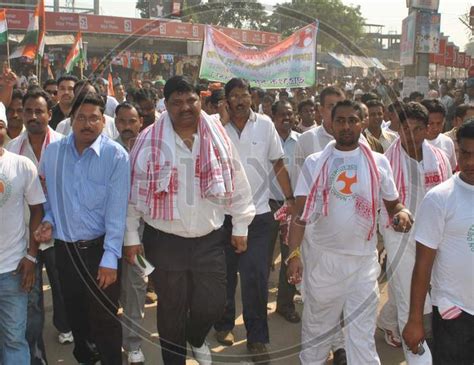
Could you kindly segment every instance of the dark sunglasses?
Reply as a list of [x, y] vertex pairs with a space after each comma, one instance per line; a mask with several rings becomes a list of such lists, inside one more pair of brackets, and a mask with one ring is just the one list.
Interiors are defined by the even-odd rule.
[[56, 90], [46, 90], [46, 92], [52, 95], [57, 95], [58, 93], [58, 91]]

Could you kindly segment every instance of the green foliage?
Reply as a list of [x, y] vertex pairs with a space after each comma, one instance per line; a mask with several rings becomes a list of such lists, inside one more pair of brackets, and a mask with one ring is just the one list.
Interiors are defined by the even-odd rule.
[[147, 0], [137, 0], [136, 7], [136, 9], [140, 11], [140, 16], [143, 18], [149, 18], [149, 1]]
[[341, 0], [294, 0], [293, 2], [280, 4], [275, 7], [275, 10], [271, 16], [267, 30], [279, 32], [285, 36], [289, 35], [299, 28], [317, 19], [320, 21], [320, 32], [318, 36], [318, 42], [326, 50], [347, 52], [343, 43], [348, 43], [357, 44], [363, 35], [363, 29], [364, 19], [361, 14], [359, 5], [356, 7], [344, 5]]
[[210, 0], [205, 3], [193, 4], [188, 1], [185, 5], [182, 20], [205, 24], [209, 24], [227, 27], [251, 29], [260, 30], [267, 20], [267, 15], [262, 4], [254, 0], [240, 1], [230, 1]]

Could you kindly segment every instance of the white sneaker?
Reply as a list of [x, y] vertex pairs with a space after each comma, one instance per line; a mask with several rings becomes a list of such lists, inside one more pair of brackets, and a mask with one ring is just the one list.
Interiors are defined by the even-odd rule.
[[145, 359], [144, 355], [140, 347], [138, 350], [128, 352], [128, 363], [131, 364], [140, 363], [144, 363]]
[[199, 364], [200, 365], [212, 365], [212, 359], [211, 352], [209, 346], [206, 341], [205, 341], [202, 346], [198, 348], [191, 345], [192, 352], [195, 359]]
[[58, 338], [59, 343], [62, 344], [66, 344], [73, 343], [74, 341], [72, 331], [65, 333], [59, 333]]

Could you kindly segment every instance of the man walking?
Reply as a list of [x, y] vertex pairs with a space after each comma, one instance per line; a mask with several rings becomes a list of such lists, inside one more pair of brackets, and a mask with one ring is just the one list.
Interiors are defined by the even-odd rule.
[[[124, 235], [127, 203], [130, 182], [129, 161], [126, 151], [117, 143], [102, 135], [104, 124], [104, 102], [97, 94], [83, 94], [76, 98], [71, 110], [73, 133], [60, 141], [50, 144], [42, 156], [41, 170], [46, 182], [48, 204], [43, 222], [37, 232], [36, 238], [41, 242], [50, 241], [54, 230], [56, 261], [68, 319], [73, 333], [75, 344], [74, 355], [79, 363], [92, 363], [99, 360], [104, 364], [111, 365], [120, 364], [122, 340], [120, 323], [117, 317], [119, 293], [118, 271]], [[93, 351], [91, 343], [96, 344], [99, 355]]]
[[[32, 364], [42, 365], [47, 362], [43, 338], [44, 316], [43, 284], [42, 273], [43, 266], [46, 267], [53, 298], [53, 322], [59, 333], [58, 340], [62, 343], [69, 343], [73, 341], [71, 330], [66, 317], [54, 254], [54, 240], [40, 244], [37, 257], [36, 274], [37, 278], [31, 292], [29, 293], [27, 335], [32, 360]], [[49, 144], [60, 140], [64, 137], [48, 126], [51, 115], [51, 103], [50, 96], [41, 89], [37, 88], [28, 91], [23, 98], [23, 120], [26, 130], [8, 144], [6, 148], [11, 152], [27, 157], [34, 163], [35, 167], [39, 168], [44, 151]], [[30, 217], [27, 210], [25, 215], [26, 223]]]
[[74, 88], [75, 84], [78, 80], [75, 76], [71, 75], [66, 75], [59, 78], [57, 83], [58, 87], [58, 97], [59, 101], [52, 109], [52, 114], [51, 118], [50, 123], [51, 128], [55, 129], [59, 123], [70, 115], [74, 97]]
[[[256, 210], [256, 215], [249, 227], [249, 235], [248, 250], [244, 253], [235, 252], [230, 243], [230, 234], [226, 247], [227, 279], [227, 302], [223, 317], [215, 325], [217, 339], [221, 344], [230, 345], [234, 342], [232, 331], [235, 325], [235, 292], [237, 284], [237, 273], [240, 273], [244, 321], [247, 332], [247, 348], [254, 361], [264, 362], [269, 361], [266, 345], [269, 341], [269, 335], [267, 317], [268, 287], [268, 270], [270, 238], [270, 232], [273, 219], [269, 205], [269, 173], [272, 168], [291, 212], [294, 203], [294, 199], [289, 176], [283, 161], [284, 153], [279, 136], [272, 121], [264, 115], [253, 112], [251, 108], [251, 96], [249, 83], [245, 79], [233, 78], [225, 86], [225, 93], [229, 108], [230, 122], [224, 126], [240, 157], [252, 190], [253, 200]], [[225, 224], [230, 233], [232, 226], [228, 217]]]
[[458, 160], [460, 172], [428, 192], [418, 210], [415, 236], [416, 242], [416, 260], [412, 280], [410, 311], [408, 322], [403, 332], [403, 337], [409, 349], [416, 355], [425, 338], [423, 323], [423, 310], [426, 296], [431, 282], [431, 296], [433, 307], [434, 364], [441, 365], [457, 364], [462, 365], [474, 364], [474, 352], [473, 348], [474, 328], [474, 210], [474, 119], [470, 119], [460, 126], [457, 132], [457, 139], [459, 146]]
[[[0, 363], [6, 364], [30, 365], [30, 353], [26, 339], [28, 293], [34, 285], [35, 277], [35, 266], [39, 243], [34, 238], [32, 234], [40, 223], [43, 216], [43, 204], [45, 199], [35, 166], [28, 158], [7, 151], [3, 147], [7, 131], [7, 122], [3, 104], [0, 103], [0, 174], [0, 219], [2, 223], [0, 235]], [[27, 221], [30, 233], [28, 246], [24, 204], [26, 203], [30, 212], [30, 217]]]
[[[400, 114], [400, 136], [386, 152], [387, 157], [394, 173], [396, 186], [400, 196], [400, 200], [409, 210], [415, 214], [424, 196], [430, 189], [448, 179], [451, 175], [451, 167], [447, 158], [443, 151], [429, 144], [425, 139], [428, 125], [428, 112], [424, 106], [415, 102], [410, 102], [405, 106], [404, 113]], [[411, 281], [411, 275], [415, 261], [415, 242], [413, 234], [400, 233], [392, 229], [387, 211], [382, 208], [380, 227], [384, 240], [384, 245], [387, 253], [388, 269], [392, 282], [392, 287], [397, 308], [398, 328], [403, 329], [408, 318]], [[408, 364], [427, 364], [431, 362], [431, 356], [428, 347], [424, 355], [413, 355], [404, 344], [405, 358]], [[428, 297], [425, 314], [431, 314], [431, 305]]]
[[[157, 308], [157, 322], [164, 364], [184, 365], [186, 361], [186, 342], [190, 343], [195, 357], [201, 365], [210, 365], [213, 360], [205, 339], [210, 329], [222, 314], [225, 303], [225, 264], [224, 247], [227, 235], [231, 236], [232, 247], [239, 254], [247, 249], [247, 228], [255, 214], [249, 184], [230, 140], [221, 125], [202, 111], [200, 99], [193, 86], [181, 76], [175, 76], [168, 80], [164, 88], [166, 110], [155, 123], [142, 131], [134, 145], [131, 153], [132, 175], [131, 196], [128, 211], [125, 246], [140, 246], [139, 226], [141, 217], [145, 222], [143, 242], [147, 258], [156, 268], [151, 275], [159, 301]], [[232, 216], [233, 229], [229, 231], [223, 226], [225, 212]], [[138, 250], [127, 254], [128, 260], [133, 261]]]
[[[303, 283], [305, 303], [303, 312], [302, 343], [300, 358], [303, 364], [325, 364], [332, 342], [333, 333], [337, 330], [341, 314], [344, 313], [345, 333], [345, 345], [348, 364], [381, 364], [376, 351], [374, 337], [378, 296], [377, 278], [380, 271], [376, 248], [377, 207], [382, 200], [389, 213], [396, 221], [396, 230], [408, 231], [411, 226], [410, 214], [398, 200], [398, 195], [388, 161], [383, 155], [371, 151], [367, 144], [359, 142], [362, 125], [363, 113], [360, 104], [347, 100], [335, 104], [332, 113], [332, 128], [335, 139], [322, 152], [311, 155], [306, 160], [299, 178], [295, 192], [297, 197], [297, 214], [290, 225], [288, 271], [288, 278], [293, 283], [300, 283], [303, 274]], [[302, 263], [299, 249], [308, 223], [308, 230]]]

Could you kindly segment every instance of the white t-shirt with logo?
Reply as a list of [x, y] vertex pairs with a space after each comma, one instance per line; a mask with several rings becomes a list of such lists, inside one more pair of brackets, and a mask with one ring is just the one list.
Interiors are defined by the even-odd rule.
[[415, 233], [416, 241], [428, 247], [437, 251], [431, 278], [431, 297], [433, 305], [439, 306], [441, 302], [446, 300], [474, 316], [474, 186], [465, 183], [457, 173], [448, 180], [430, 190], [423, 201], [417, 213], [417, 223]]
[[19, 262], [25, 255], [27, 246], [26, 227], [24, 221], [24, 201], [29, 205], [36, 205], [44, 203], [45, 199], [39, 179], [37, 170], [33, 162], [26, 157], [14, 154], [3, 149], [3, 154], [0, 158], [0, 220], [1, 224], [0, 235], [0, 274], [13, 271], [17, 268]]
[[[362, 181], [361, 176], [369, 176], [369, 174], [358, 174], [359, 165], [367, 166], [364, 162], [360, 147], [352, 151], [342, 151], [335, 149], [328, 163], [329, 189], [328, 216], [322, 216], [314, 223], [306, 226], [305, 238], [321, 247], [344, 254], [355, 255], [372, 255], [376, 249], [377, 238], [376, 234], [369, 242], [367, 238], [367, 231], [363, 230], [357, 222], [355, 204], [356, 194], [363, 195], [367, 194], [360, 194], [361, 189], [370, 189], [370, 181]], [[389, 201], [398, 199], [398, 194], [389, 162], [386, 157], [381, 154], [372, 152], [380, 175], [380, 187], [379, 198]], [[318, 160], [323, 152], [318, 152], [307, 157], [304, 164], [295, 189], [295, 196], [308, 196], [313, 183], [316, 179], [316, 168]]]

